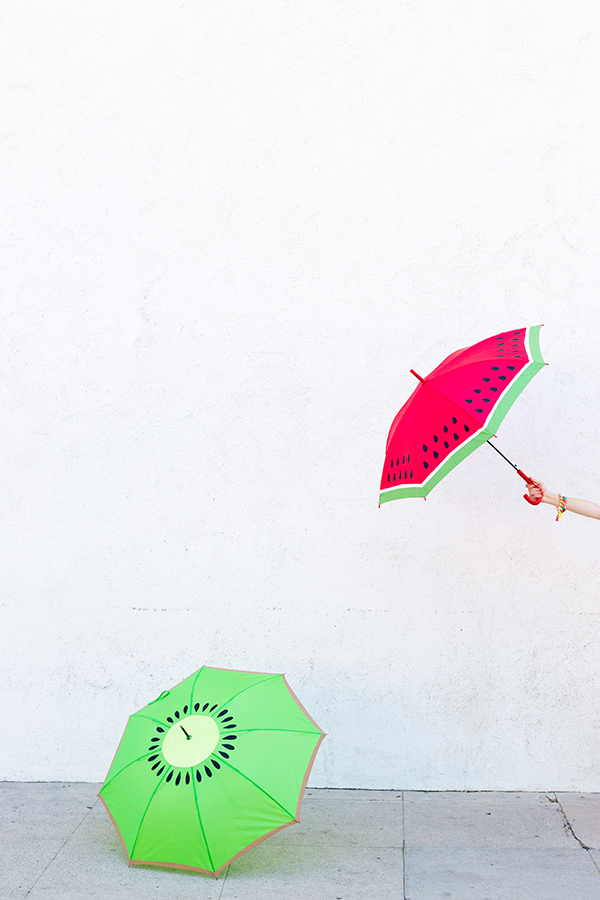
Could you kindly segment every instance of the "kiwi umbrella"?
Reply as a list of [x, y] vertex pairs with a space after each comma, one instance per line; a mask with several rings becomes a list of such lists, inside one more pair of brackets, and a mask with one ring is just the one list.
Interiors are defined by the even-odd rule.
[[205, 666], [134, 714], [129, 719], [109, 772], [99, 794], [123, 843], [131, 865], [156, 865], [196, 870], [217, 876], [231, 861], [277, 831], [298, 821], [300, 806], [311, 767], [324, 735], [297, 699], [283, 675], [234, 671]]
[[[420, 383], [396, 416], [389, 431], [379, 497], [380, 504], [403, 497], [425, 497], [455, 466], [492, 437], [514, 402], [528, 383], [545, 364], [539, 350], [539, 325], [504, 332], [452, 353], [425, 378], [410, 370]], [[501, 454], [527, 483], [534, 483], [514, 464]], [[528, 494], [524, 494], [525, 499], [534, 504], [541, 501], [531, 500]]]

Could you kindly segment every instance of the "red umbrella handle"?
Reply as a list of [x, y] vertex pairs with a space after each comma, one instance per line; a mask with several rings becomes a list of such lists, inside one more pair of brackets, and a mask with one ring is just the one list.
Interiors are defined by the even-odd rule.
[[[538, 499], [531, 498], [529, 494], [525, 493], [523, 496], [526, 501], [532, 505], [538, 505], [541, 503], [543, 496], [543, 491], [541, 495]], [[529, 484], [536, 484], [533, 480], [526, 475], [519, 469], [517, 469], [518, 474]], [[538, 487], [540, 485], [535, 485]]]

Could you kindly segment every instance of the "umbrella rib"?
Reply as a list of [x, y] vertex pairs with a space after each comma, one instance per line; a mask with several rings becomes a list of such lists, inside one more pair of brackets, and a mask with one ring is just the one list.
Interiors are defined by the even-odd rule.
[[221, 763], [235, 772], [250, 783], [260, 792], [270, 799], [274, 803], [284, 812], [292, 817], [295, 822], [295, 815], [288, 810], [263, 788], [252, 779], [234, 766], [224, 760]]
[[140, 833], [146, 816], [150, 806], [159, 788], [163, 782], [166, 777], [166, 772], [157, 784], [151, 795], [143, 815], [141, 818], [134, 842], [133, 842], [130, 856], [130, 860], [134, 858], [135, 847], [139, 838]]
[[111, 776], [110, 780], [106, 780], [101, 789], [101, 791], [106, 787], [119, 775], [123, 772], [129, 767], [147, 758], [151, 751], [147, 751], [146, 754], [128, 762]]
[[192, 780], [192, 783], [194, 791], [194, 796], [196, 808], [197, 809], [198, 819], [203, 838], [211, 869], [214, 871], [215, 868], [213, 859], [209, 848], [207, 839], [202, 820], [198, 803], [197, 792], [195, 780]]
[[[221, 704], [219, 708], [222, 708], [230, 703], [235, 699], [245, 692], [253, 688], [263, 684], [267, 681], [276, 679], [282, 676], [279, 675], [267, 675], [264, 679], [247, 686]], [[190, 699], [191, 704], [193, 701], [193, 695], [195, 688], [196, 680], [192, 688], [192, 693]]]

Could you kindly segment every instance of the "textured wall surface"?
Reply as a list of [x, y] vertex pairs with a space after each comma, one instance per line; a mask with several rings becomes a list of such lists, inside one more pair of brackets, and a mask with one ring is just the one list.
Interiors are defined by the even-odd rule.
[[129, 714], [202, 665], [282, 672], [327, 735], [310, 780], [316, 786], [425, 789], [550, 789], [600, 791], [600, 608], [598, 597], [600, 522], [525, 504], [520, 478], [487, 446], [466, 459], [428, 498], [376, 505], [387, 430], [415, 383], [409, 368], [426, 373], [451, 351], [508, 328], [543, 322], [542, 351], [550, 364], [529, 385], [500, 428], [498, 447], [555, 490], [600, 501], [598, 388], [600, 217], [599, 119], [600, 13], [592, 1], [316, 0], [104, 1], [99, 4], [5, 0], [2, 39], [0, 332], [1, 648], [0, 779], [102, 780]]

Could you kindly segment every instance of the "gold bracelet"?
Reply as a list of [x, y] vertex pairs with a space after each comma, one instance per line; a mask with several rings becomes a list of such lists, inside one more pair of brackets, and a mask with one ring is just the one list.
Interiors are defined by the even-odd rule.
[[567, 497], [559, 494], [559, 504], [556, 508], [557, 512], [556, 521], [559, 521], [563, 514], [566, 509], [567, 503]]

